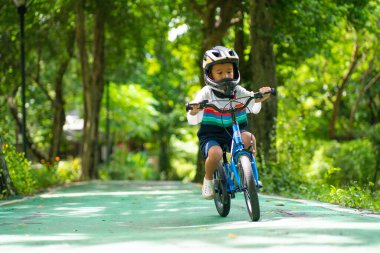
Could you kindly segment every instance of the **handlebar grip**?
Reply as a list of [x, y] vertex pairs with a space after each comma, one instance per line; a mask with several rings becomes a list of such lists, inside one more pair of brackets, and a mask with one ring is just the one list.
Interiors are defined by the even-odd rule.
[[198, 103], [186, 103], [186, 111], [189, 111], [193, 109], [192, 106], [193, 105], [199, 105], [199, 109], [204, 109], [206, 105], [208, 102], [208, 100], [204, 100]]
[[186, 103], [186, 112], [190, 111], [191, 109], [192, 111], [192, 106], [188, 103]]
[[270, 93], [272, 94], [270, 95], [276, 96], [277, 94], [277, 90], [274, 88], [272, 88]]

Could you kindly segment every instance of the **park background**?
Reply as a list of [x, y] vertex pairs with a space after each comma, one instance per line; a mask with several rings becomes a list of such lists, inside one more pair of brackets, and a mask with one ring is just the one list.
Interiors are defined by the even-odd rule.
[[264, 186], [263, 193], [325, 201], [352, 207], [380, 210], [380, 80], [380, 2], [376, 0], [276, 0], [158, 0], [112, 0], [108, 1], [62, 0], [55, 1], [29, 0], [17, 8], [12, 1], [2, 0], [0, 6], [0, 136], [1, 173], [0, 195], [3, 199], [36, 194], [55, 186], [83, 180], [180, 180], [200, 182], [203, 177], [203, 162], [199, 155], [196, 133], [197, 127], [187, 125], [185, 105], [203, 85], [201, 62], [204, 51], [216, 45], [223, 45], [235, 49], [240, 57], [241, 85], [256, 92], [260, 87], [268, 85], [277, 89], [278, 95], [265, 102], [261, 113], [251, 117], [249, 127], [258, 140], [259, 173]]

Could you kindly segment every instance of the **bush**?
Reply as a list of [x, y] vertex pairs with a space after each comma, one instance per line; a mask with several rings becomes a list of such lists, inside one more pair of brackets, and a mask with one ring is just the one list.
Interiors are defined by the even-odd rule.
[[370, 188], [374, 185], [370, 183], [369, 187], [361, 187], [357, 185], [353, 185], [342, 189], [336, 188], [332, 185], [330, 191], [331, 202], [342, 205], [350, 207], [359, 208], [363, 208], [376, 210], [380, 210], [380, 202], [378, 198], [373, 196], [378, 194], [372, 194], [371, 190]]
[[35, 164], [31, 167], [33, 168], [32, 172], [37, 183], [37, 188], [41, 190], [51, 187], [61, 185], [67, 183], [78, 181], [80, 178], [81, 170], [80, 161], [79, 157], [72, 160], [61, 161], [59, 157], [56, 157], [55, 162], [51, 164], [42, 160], [39, 164]]
[[129, 152], [123, 147], [118, 147], [112, 155], [111, 157], [111, 161], [100, 166], [99, 169], [100, 178], [104, 180], [147, 180], [158, 179], [158, 174], [156, 170], [150, 165], [147, 153], [141, 152], [135, 153]]
[[336, 186], [351, 185], [357, 181], [360, 185], [365, 185], [372, 181], [376, 168], [376, 159], [375, 151], [370, 141], [366, 139], [360, 139], [342, 143], [340, 143], [335, 141], [326, 143], [319, 148], [315, 153], [310, 167], [311, 175], [318, 178], [323, 178], [329, 184]]
[[[16, 150], [15, 146], [5, 143], [2, 146], [4, 156], [9, 172], [10, 177], [16, 191], [16, 194], [22, 196], [31, 195], [50, 187], [79, 180], [81, 171], [79, 158], [72, 161], [60, 161], [60, 157], [56, 157], [55, 163], [51, 164], [42, 160], [40, 163], [34, 163], [34, 164], [24, 157], [24, 153], [21, 153]], [[10, 195], [4, 192], [0, 194], [0, 199]]]
[[358, 208], [374, 210], [380, 210], [380, 191], [374, 191], [374, 184], [370, 183], [365, 186], [360, 186], [356, 184], [348, 185], [350, 186], [337, 187], [323, 183], [323, 181], [315, 181], [313, 182], [305, 183], [300, 186], [299, 192], [303, 198], [312, 199], [331, 203], [345, 206], [353, 208]]
[[37, 191], [38, 187], [31, 168], [31, 162], [24, 157], [24, 153], [17, 152], [15, 147], [11, 145], [7, 144], [3, 144], [3, 149], [5, 160], [6, 161], [10, 176], [16, 191], [18, 195], [29, 195], [33, 194]]
[[191, 181], [194, 179], [196, 172], [196, 168], [195, 163], [192, 163], [187, 160], [182, 158], [178, 158], [173, 160], [173, 168], [174, 168], [179, 179], [185, 181]]
[[80, 180], [81, 172], [81, 159], [79, 158], [71, 158], [73, 159], [63, 161], [59, 161], [57, 169], [57, 175], [60, 180], [60, 183], [67, 183], [76, 181]]
[[46, 189], [55, 185], [59, 185], [60, 181], [57, 174], [57, 164], [51, 165], [47, 165], [43, 163], [41, 164], [35, 164], [32, 166], [33, 170], [32, 172], [37, 184], [38, 189]]

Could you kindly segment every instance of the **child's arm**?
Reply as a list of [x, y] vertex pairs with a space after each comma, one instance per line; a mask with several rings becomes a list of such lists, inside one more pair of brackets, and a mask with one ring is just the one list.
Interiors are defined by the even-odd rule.
[[192, 105], [192, 110], [189, 111], [189, 114], [194, 116], [195, 115], [200, 111], [202, 110], [199, 109], [199, 105]]
[[[246, 112], [250, 113], [257, 114], [260, 112], [261, 108], [261, 102], [256, 100], [258, 100], [259, 99], [255, 99], [250, 102], [247, 108], [248, 111]], [[238, 98], [241, 97], [253, 96], [254, 92], [249, 91], [244, 88], [245, 87], [239, 86], [237, 88], [237, 96]]]
[[[203, 116], [203, 110], [199, 110], [198, 108], [196, 109], [191, 110], [187, 112], [187, 119], [189, 124], [191, 125], [195, 125], [199, 124], [202, 120]], [[194, 108], [194, 106], [192, 107]]]
[[[195, 125], [201, 122], [203, 117], [203, 110], [201, 110], [199, 109], [199, 105], [193, 105], [192, 110], [188, 111], [187, 114], [187, 119], [189, 124], [191, 125]], [[207, 93], [208, 90], [205, 88], [206, 86], [200, 90], [197, 94], [195, 98], [192, 103], [196, 103], [204, 100], [208, 98]]]
[[[256, 99], [255, 102], [262, 102], [268, 99], [271, 95], [272, 94], [264, 94], [262, 98]], [[271, 91], [272, 88], [270, 87], [263, 87], [258, 90], [261, 92], [267, 92]]]

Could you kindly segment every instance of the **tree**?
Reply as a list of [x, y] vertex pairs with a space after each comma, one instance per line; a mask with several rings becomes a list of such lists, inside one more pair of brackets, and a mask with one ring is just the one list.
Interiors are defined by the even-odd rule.
[[[251, 2], [250, 16], [251, 20], [250, 28], [251, 38], [250, 44], [251, 44], [252, 83], [251, 90], [258, 90], [259, 87], [266, 86], [277, 88], [276, 77], [276, 70], [275, 57], [273, 45], [275, 17], [272, 10], [276, 7], [276, 1], [268, 0], [256, 0]], [[270, 100], [266, 101], [258, 115], [253, 118], [253, 125], [250, 126], [251, 132], [253, 132], [256, 137], [259, 157], [264, 157], [265, 160], [275, 160], [276, 155], [270, 153], [270, 149], [275, 150], [273, 143], [275, 143], [276, 129], [277, 105], [277, 98], [273, 96]]]
[[4, 193], [7, 195], [15, 195], [16, 193], [13, 183], [10, 177], [8, 169], [7, 164], [4, 157], [2, 147], [3, 144], [1, 134], [0, 135], [0, 196], [4, 194]]
[[83, 88], [84, 116], [83, 143], [82, 152], [82, 175], [83, 179], [93, 179], [99, 177], [96, 166], [98, 161], [98, 139], [99, 117], [100, 110], [104, 87], [104, 79], [105, 57], [104, 53], [105, 33], [105, 25], [107, 5], [104, 1], [95, 1], [94, 7], [93, 41], [91, 58], [93, 62], [90, 62], [89, 51], [88, 46], [85, 13], [85, 0], [79, 0], [76, 7], [77, 15], [77, 20], [76, 37], [80, 63]]
[[[222, 0], [216, 1], [212, 0], [208, 0], [203, 4], [198, 3], [196, 0], [190, 0], [190, 4], [193, 10], [198, 14], [201, 19], [202, 23], [201, 28], [202, 33], [202, 37], [199, 57], [197, 62], [200, 69], [200, 80], [203, 80], [203, 70], [201, 64], [203, 57], [205, 51], [215, 46], [222, 44], [222, 40], [233, 23], [233, 19], [237, 9], [236, 1], [230, 0]], [[194, 179], [195, 182], [199, 182], [203, 181], [204, 173], [204, 165], [203, 158], [199, 149], [198, 153], [197, 166], [197, 170], [196, 175]]]
[[[59, 149], [62, 132], [62, 127], [65, 121], [63, 92], [64, 86], [64, 77], [67, 73], [67, 69], [70, 61], [73, 55], [73, 46], [74, 38], [73, 27], [71, 23], [67, 24], [67, 20], [71, 17], [71, 2], [61, 3], [44, 3], [29, 5], [26, 17], [26, 69], [28, 114], [27, 141], [28, 149], [31, 151], [32, 159], [44, 160], [51, 163], [55, 161], [55, 157], [59, 154]], [[19, 105], [18, 98], [19, 85], [7, 85], [6, 98], [5, 102], [16, 126], [15, 129], [21, 129], [21, 122], [18, 112]], [[4, 75], [4, 83], [14, 83], [14, 77], [10, 74], [19, 67], [6, 63], [10, 57], [12, 59], [19, 54], [15, 53], [5, 53], [7, 59], [2, 63], [6, 66], [8, 74]], [[4, 38], [12, 35], [8, 31], [3, 34]], [[53, 24], [56, 28], [53, 35], [51, 27]], [[9, 7], [15, 8], [11, 4]]]

